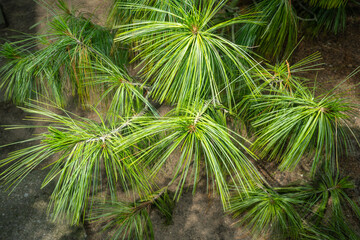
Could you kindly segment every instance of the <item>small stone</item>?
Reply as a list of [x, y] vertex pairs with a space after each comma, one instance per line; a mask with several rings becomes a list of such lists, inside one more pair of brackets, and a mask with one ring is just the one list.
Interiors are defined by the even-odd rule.
[[25, 192], [24, 197], [28, 197], [29, 195], [30, 194], [26, 193]]
[[352, 68], [354, 66], [352, 64], [348, 64], [347, 67]]

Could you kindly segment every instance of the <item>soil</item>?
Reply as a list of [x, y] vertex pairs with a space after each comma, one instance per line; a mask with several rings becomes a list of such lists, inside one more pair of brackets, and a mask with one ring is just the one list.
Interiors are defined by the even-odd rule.
[[[21, 183], [12, 195], [8, 195], [0, 189], [0, 239], [12, 240], [25, 239], [84, 239], [83, 233], [79, 233], [79, 229], [68, 226], [55, 230], [55, 224], [46, 220], [46, 207], [53, 185], [40, 189], [42, 179], [46, 176], [46, 170], [36, 169], [30, 174], [29, 178]], [[205, 186], [199, 186], [195, 196], [191, 194], [192, 189], [184, 193], [174, 209], [173, 225], [165, 225], [163, 219], [154, 211], [151, 217], [153, 224], [156, 239], [170, 240], [183, 239], [207, 239], [211, 240], [222, 239], [250, 239], [245, 230], [233, 225], [235, 221], [224, 213], [218, 197], [208, 196]], [[325, 34], [313, 39], [305, 38], [295, 52], [290, 64], [317, 51], [321, 52], [323, 59], [323, 70], [316, 73], [306, 73], [307, 77], [316, 81], [319, 93], [330, 90], [349, 75], [356, 68], [360, 65], [360, 9], [355, 9], [356, 14], [349, 16], [345, 32], [335, 35]], [[46, 11], [31, 0], [0, 0], [9, 28], [0, 29], [1, 38], [9, 39], [17, 34], [9, 29], [28, 33], [42, 30], [43, 24], [31, 29], [28, 29], [37, 22], [47, 16]], [[276, 168], [276, 164], [263, 162], [261, 166], [265, 175], [272, 184], [279, 185], [285, 185], [294, 181], [304, 181], [308, 176], [308, 169], [306, 164], [302, 164], [293, 172], [279, 172]], [[356, 147], [349, 153], [349, 157], [341, 159], [340, 163], [343, 174], [351, 177], [356, 184], [356, 189], [350, 195], [356, 200], [360, 200], [360, 150]], [[3, 101], [0, 92], [0, 125], [17, 124], [33, 124], [22, 120], [25, 116], [24, 112], [13, 105]], [[74, 5], [89, 12], [94, 12], [98, 22], [104, 22], [109, 1], [97, 0], [73, 0]], [[338, 91], [347, 90], [347, 97], [351, 98], [354, 103], [360, 104], [360, 73], [350, 79], [340, 86]], [[2, 145], [29, 138], [34, 133], [30, 130], [6, 131], [0, 127], [0, 145]], [[100, 225], [85, 222], [86, 239], [93, 240], [106, 239], [107, 233], [100, 232]], [[26, 145], [22, 144], [0, 148], [0, 158], [2, 159], [11, 151], [20, 149]], [[351, 119], [351, 127], [359, 138], [360, 126], [360, 119], [358, 114]], [[169, 111], [166, 105], [161, 111]], [[74, 105], [71, 110], [79, 111]], [[352, 221], [354, 226], [359, 225], [356, 221]], [[56, 231], [63, 232], [56, 236]], [[172, 169], [171, 163], [167, 168]], [[42, 228], [42, 232], [37, 231]]]

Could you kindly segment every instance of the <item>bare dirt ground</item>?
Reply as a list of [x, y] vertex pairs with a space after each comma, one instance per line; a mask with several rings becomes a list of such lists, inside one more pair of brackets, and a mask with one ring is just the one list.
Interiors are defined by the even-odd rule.
[[[46, 170], [36, 169], [25, 181], [21, 183], [15, 192], [9, 196], [0, 189], [0, 239], [12, 240], [25, 239], [85, 239], [83, 228], [71, 228], [65, 224], [59, 228], [60, 223], [52, 223], [46, 220], [46, 208], [52, 189], [52, 185], [40, 190], [41, 182], [46, 174]], [[190, 188], [175, 205], [173, 224], [166, 226], [155, 211], [152, 216], [155, 238], [164, 240], [201, 239], [217, 240], [224, 239], [250, 239], [245, 231], [233, 224], [234, 220], [229, 216], [224, 215], [219, 199], [208, 195], [204, 187], [199, 187], [195, 196], [193, 196]], [[329, 90], [342, 80], [360, 64], [360, 10], [356, 8], [357, 13], [349, 18], [345, 32], [337, 35], [327, 34], [314, 39], [304, 39], [295, 53], [293, 61], [298, 60], [318, 50], [323, 56], [324, 70], [317, 73], [308, 73], [307, 77], [315, 79], [320, 93]], [[41, 30], [42, 26], [29, 30], [31, 26], [46, 16], [46, 11], [31, 0], [0, 0], [9, 24], [8, 28], [0, 30], [0, 37], [8, 39], [15, 34], [11, 29], [23, 32], [33, 32]], [[262, 163], [268, 177], [277, 185], [285, 185], [290, 182], [306, 179], [307, 171], [306, 165], [299, 166], [294, 172], [280, 172], [276, 170], [275, 164]], [[355, 148], [350, 154], [348, 158], [341, 159], [341, 168], [343, 173], [350, 176], [355, 182], [357, 186], [351, 197], [360, 201], [360, 155], [359, 148]], [[2, 101], [0, 96], [0, 125], [31, 123], [22, 121], [24, 113], [13, 105]], [[95, 12], [98, 22], [104, 22], [109, 1], [97, 0], [73, 0], [73, 5], [90, 12]], [[0, 145], [29, 138], [33, 132], [29, 130], [6, 131], [0, 127]], [[349, 90], [347, 94], [355, 103], [360, 103], [360, 88], [356, 87], [360, 82], [359, 74], [343, 84], [340, 88]], [[98, 225], [85, 222], [86, 239], [93, 240], [106, 239], [107, 233], [101, 233]], [[4, 158], [10, 151], [19, 149], [24, 146], [12, 146], [0, 149], [0, 159]], [[360, 115], [351, 120], [354, 131], [359, 137]], [[167, 167], [171, 170], [171, 165]]]

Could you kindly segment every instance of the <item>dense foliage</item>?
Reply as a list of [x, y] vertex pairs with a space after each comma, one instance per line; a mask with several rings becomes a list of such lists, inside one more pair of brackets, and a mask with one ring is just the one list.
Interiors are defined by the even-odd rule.
[[[34, 142], [32, 146], [10, 153], [8, 157], [0, 161], [0, 167], [7, 167], [0, 175], [3, 184], [10, 188], [16, 185], [41, 163], [49, 161], [49, 172], [42, 185], [56, 181], [49, 210], [54, 220], [65, 218], [73, 225], [85, 220], [96, 220], [105, 224], [105, 229], [115, 229], [113, 239], [154, 239], [150, 214], [152, 209], [157, 209], [170, 224], [175, 201], [180, 201], [185, 186], [192, 186], [194, 195], [201, 179], [205, 179], [208, 191], [218, 194], [225, 211], [237, 218], [240, 224], [248, 227], [255, 237], [262, 235], [275, 239], [358, 239], [358, 235], [347, 224], [344, 212], [352, 210], [354, 217], [360, 217], [359, 205], [346, 193], [355, 186], [346, 178], [339, 177], [339, 162], [350, 147], [350, 138], [355, 137], [348, 123], [356, 105], [339, 94], [337, 88], [321, 95], [311, 86], [311, 79], [303, 78], [301, 73], [320, 70], [320, 53], [315, 53], [291, 65], [291, 55], [298, 41], [300, 23], [311, 11], [318, 26], [313, 29], [312, 35], [324, 30], [338, 32], [346, 19], [345, 10], [349, 1], [338, 0], [326, 1], [307, 0], [296, 2], [285, 0], [258, 1], [245, 12], [236, 8], [238, 1], [212, 0], [114, 0], [106, 26], [99, 25], [59, 0], [56, 7], [47, 6], [53, 15], [48, 24], [48, 34], [28, 36], [22, 41], [5, 43], [0, 50], [0, 55], [9, 61], [0, 69], [1, 78], [0, 87], [7, 99], [21, 106], [23, 110], [31, 115], [30, 120], [40, 122], [44, 132], [22, 142]], [[279, 161], [279, 171], [293, 170], [300, 164], [311, 161], [309, 176], [313, 182], [294, 186], [271, 186], [257, 168], [259, 160]], [[81, 105], [96, 116], [91, 119], [79, 116], [66, 110], [66, 103], [71, 95], [78, 99]], [[174, 167], [169, 182], [158, 181], [168, 163]], [[173, 109], [161, 117], [158, 111], [162, 103], [170, 105]], [[237, 130], [243, 127], [254, 137], [253, 144]], [[28, 126], [9, 126], [10, 129], [29, 128]], [[174, 185], [174, 194], [167, 190]], [[265, 61], [266, 57], [272, 58], [272, 62]], [[126, 200], [120, 193], [126, 194]]]

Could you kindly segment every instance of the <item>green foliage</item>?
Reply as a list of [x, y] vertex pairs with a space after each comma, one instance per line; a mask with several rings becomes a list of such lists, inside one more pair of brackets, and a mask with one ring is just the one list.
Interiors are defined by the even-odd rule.
[[258, 20], [264, 23], [263, 25], [245, 24], [237, 33], [237, 44], [253, 47], [259, 46], [258, 51], [266, 56], [271, 58], [280, 57], [289, 53], [293, 50], [297, 42], [298, 23], [298, 19], [294, 8], [289, 0], [273, 0], [269, 1], [262, 1], [257, 4], [252, 11], [258, 14]]
[[297, 212], [296, 207], [304, 203], [302, 195], [297, 193], [292, 188], [286, 189], [287, 188], [277, 189], [264, 188], [262, 189], [258, 189], [250, 192], [248, 196], [244, 199], [238, 195], [232, 198], [230, 211], [232, 212], [234, 217], [242, 216], [239, 223], [248, 227], [255, 238], [260, 235], [265, 235], [272, 239], [299, 239], [300, 235], [304, 229], [301, 216]]
[[[216, 110], [207, 103], [200, 103], [189, 109], [183, 109], [181, 112], [175, 111], [170, 112], [166, 117], [157, 119], [150, 118], [140, 118], [136, 119], [136, 123], [142, 126], [128, 138], [129, 145], [144, 141], [150, 137], [160, 139], [156, 142], [153, 142], [148, 148], [141, 151], [137, 156], [137, 161], [140, 165], [152, 167], [150, 171], [153, 177], [158, 173], [163, 165], [169, 160], [169, 156], [177, 149], [182, 150], [174, 170], [173, 182], [180, 177], [175, 195], [179, 198], [182, 192], [186, 180], [192, 178], [194, 193], [202, 172], [206, 174], [207, 180], [208, 188], [213, 187], [219, 192], [224, 207], [228, 207], [228, 202], [230, 195], [228, 184], [228, 178], [240, 189], [245, 192], [254, 188], [260, 181], [260, 176], [256, 169], [244, 153], [253, 154], [236, 138], [241, 137], [226, 127], [226, 119], [224, 114], [220, 111]], [[122, 149], [128, 143], [125, 143], [119, 148]], [[243, 152], [239, 150], [243, 148]]]
[[303, 156], [307, 156], [314, 159], [311, 168], [311, 173], [313, 175], [321, 162], [325, 163], [327, 169], [336, 169], [338, 156], [348, 148], [349, 142], [349, 129], [346, 122], [353, 113], [354, 104], [348, 100], [340, 97], [333, 93], [315, 97], [313, 92], [299, 84], [295, 90], [283, 90], [279, 91], [273, 90], [274, 94], [265, 94], [254, 99], [250, 97], [251, 104], [251, 108], [254, 112], [259, 114], [253, 118], [252, 125], [256, 130], [257, 138], [254, 143], [253, 148], [258, 151], [261, 157], [270, 160], [275, 160], [280, 161], [279, 170], [291, 170], [295, 168]]
[[[228, 178], [245, 192], [260, 183], [260, 177], [256, 169], [239, 147], [251, 154], [235, 137], [230, 134], [226, 126], [225, 115], [205, 105], [200, 104], [192, 109], [185, 110], [179, 115], [174, 116], [175, 112], [170, 113], [168, 117], [159, 119], [144, 116], [140, 113], [131, 118], [126, 119], [116, 118], [117, 122], [104, 122], [100, 117], [100, 123], [88, 119], [82, 118], [62, 110], [66, 116], [60, 115], [38, 105], [30, 104], [28, 108], [23, 108], [27, 112], [44, 117], [34, 117], [30, 120], [50, 122], [46, 132], [27, 141], [36, 141], [41, 140], [39, 144], [11, 153], [8, 158], [1, 160], [1, 166], [10, 165], [0, 176], [10, 186], [20, 181], [33, 169], [48, 158], [56, 154], [60, 154], [57, 160], [51, 164], [51, 169], [44, 182], [44, 186], [53, 180], [58, 181], [52, 196], [51, 202], [54, 219], [65, 216], [69, 218], [73, 224], [78, 223], [87, 207], [88, 202], [103, 185], [101, 181], [103, 174], [100, 169], [105, 169], [105, 179], [112, 199], [116, 198], [117, 185], [120, 184], [124, 190], [133, 189], [141, 195], [146, 195], [151, 188], [147, 172], [149, 166], [150, 176], [154, 178], [176, 148], [181, 148], [181, 155], [175, 167], [173, 181], [180, 176], [176, 193], [179, 198], [190, 171], [194, 184], [194, 192], [203, 170], [206, 174], [208, 184], [216, 188], [220, 194], [224, 207], [228, 206], [229, 195]], [[14, 128], [24, 128], [28, 126], [19, 126]]]
[[[252, 73], [254, 81], [258, 81], [264, 77], [268, 80], [261, 85], [258, 88], [267, 94], [276, 94], [280, 91], [288, 92], [292, 93], [293, 89], [301, 88], [302, 85], [307, 83], [310, 80], [300, 75], [302, 73], [312, 71], [321, 70], [320, 66], [323, 65], [319, 61], [321, 58], [320, 52], [316, 52], [293, 64], [290, 64], [290, 55], [282, 61], [273, 65], [269, 63], [264, 64], [264, 68], [258, 73]], [[238, 119], [247, 126], [248, 133], [253, 133], [257, 129], [252, 126], [253, 121], [257, 119], [259, 115], [269, 111], [270, 109], [255, 108], [258, 96], [249, 95], [244, 98], [239, 99], [236, 109]]]
[[107, 110], [106, 119], [112, 119], [113, 122], [118, 118], [131, 116], [141, 111], [145, 107], [150, 109], [155, 114], [157, 114], [155, 109], [151, 105], [148, 100], [148, 96], [151, 90], [151, 88], [141, 83], [137, 82], [127, 74], [124, 70], [113, 63], [110, 59], [103, 57], [101, 62], [91, 65], [92, 72], [96, 72], [96, 76], [92, 76], [90, 84], [97, 87], [100, 94], [100, 98], [98, 103], [104, 105], [109, 104]]
[[290, 55], [284, 60], [273, 65], [266, 62], [264, 69], [260, 73], [260, 77], [256, 72], [254, 78], [259, 78], [264, 77], [268, 80], [264, 84], [265, 91], [270, 89], [266, 89], [269, 84], [271, 89], [283, 91], [291, 91], [300, 87], [304, 84], [310, 80], [300, 75], [303, 73], [313, 71], [321, 70], [322, 63], [318, 63], [321, 59], [321, 55], [318, 51], [300, 60], [293, 64], [289, 63], [290, 59]]
[[315, 35], [321, 32], [332, 32], [336, 34], [341, 31], [345, 29], [347, 15], [346, 12], [346, 6], [339, 6], [338, 8], [326, 9], [320, 8], [316, 8], [315, 7], [314, 12], [316, 15], [316, 19], [317, 17], [316, 23], [311, 26], [313, 34]]
[[151, 221], [149, 216], [151, 207], [155, 207], [166, 219], [166, 222], [171, 222], [172, 216], [172, 211], [174, 204], [168, 194], [167, 190], [163, 188], [163, 190], [148, 196], [144, 199], [133, 202], [135, 203], [123, 202], [113, 202], [109, 204], [101, 204], [92, 212], [95, 216], [90, 219], [105, 223], [104, 230], [111, 229], [115, 229], [111, 239], [136, 239], [140, 240], [145, 239], [154, 239], [154, 235]]
[[[334, 90], [319, 96], [304, 84], [308, 80], [297, 73], [319, 69], [320, 53], [315, 53], [294, 64], [290, 64], [290, 57], [297, 40], [298, 18], [290, 0], [260, 1], [254, 8], [254, 13], [228, 18], [226, 0], [178, 0], [114, 0], [108, 23], [118, 31], [97, 25], [77, 12], [69, 9], [63, 0], [58, 0], [58, 10], [49, 8], [53, 15], [49, 24], [49, 33], [2, 45], [0, 55], [9, 61], [0, 70], [1, 77], [0, 90], [5, 91], [6, 98], [18, 104], [27, 103], [24, 111], [33, 115], [30, 120], [47, 123], [40, 126], [13, 126], [11, 129], [41, 127], [45, 131], [23, 142], [34, 142], [33, 146], [12, 152], [8, 157], [0, 161], [0, 167], [8, 167], [0, 174], [0, 178], [8, 188], [14, 187], [35, 168], [52, 158], [43, 186], [52, 181], [57, 181], [49, 204], [53, 219], [66, 218], [73, 224], [77, 224], [86, 217], [104, 223], [107, 230], [114, 229], [113, 239], [154, 239], [150, 209], [156, 208], [169, 224], [172, 220], [173, 200], [179, 200], [186, 185], [191, 185], [195, 193], [200, 180], [204, 175], [208, 188], [219, 194], [224, 209], [241, 218], [240, 223], [248, 227], [255, 236], [266, 235], [273, 239], [358, 239], [357, 235], [348, 225], [345, 219], [346, 203], [360, 219], [360, 208], [344, 191], [354, 187], [348, 180], [332, 174], [337, 169], [339, 156], [349, 149], [349, 129], [347, 122], [354, 112], [355, 105]], [[314, 185], [280, 188], [262, 187], [263, 179], [251, 160], [257, 158], [252, 149], [263, 159], [280, 161], [280, 170], [293, 170], [304, 156], [312, 159], [311, 176], [315, 175], [321, 165], [324, 172]], [[344, 25], [345, 1], [320, 1], [308, 0], [309, 4], [317, 8], [319, 26], [314, 31], [337, 29]], [[83, 103], [88, 103], [94, 92], [100, 95], [96, 107], [96, 120], [83, 118], [58, 107], [65, 104], [68, 92], [79, 97]], [[259, 52], [273, 58], [284, 59], [275, 64], [265, 63], [261, 65], [251, 57], [248, 48], [229, 41], [229, 29], [233, 30], [239, 26], [238, 42], [246, 46], [259, 45]], [[228, 127], [234, 110], [250, 128], [256, 137], [253, 145], [239, 134]], [[170, 181], [166, 187], [157, 191], [157, 177], [169, 161], [175, 162]], [[174, 109], [161, 118], [150, 101], [160, 104], [166, 102], [172, 104]], [[133, 56], [130, 74], [124, 69], [131, 46]], [[133, 202], [118, 200], [119, 191], [132, 195]], [[94, 199], [105, 193], [104, 203], [93, 209]], [[173, 184], [177, 185], [173, 198], [168, 195], [167, 188]], [[30, 99], [50, 99], [51, 105]]]
[[119, 33], [115, 41], [130, 43], [136, 43], [135, 50], [138, 54], [134, 60], [141, 59], [141, 72], [146, 81], [152, 83], [153, 88], [151, 96], [160, 103], [166, 101], [177, 106], [178, 108], [190, 106], [194, 102], [198, 102], [203, 99], [210, 99], [215, 103], [219, 102], [220, 92], [224, 91], [227, 105], [232, 107], [234, 95], [234, 84], [244, 80], [252, 90], [256, 89], [256, 85], [252, 80], [249, 73], [249, 69], [256, 68], [256, 64], [248, 54], [246, 48], [236, 45], [217, 32], [222, 29], [233, 24], [246, 23], [256, 23], [252, 15], [244, 15], [213, 25], [212, 20], [224, 5], [225, 1], [190, 1], [183, 4], [171, 4], [168, 11], [143, 5], [131, 4], [124, 4], [123, 8], [130, 9], [135, 12], [159, 12], [168, 14], [173, 17], [166, 20], [141, 19], [128, 25], [119, 26]]
[[355, 105], [348, 100], [333, 92], [323, 95], [315, 96], [314, 92], [301, 85], [307, 80], [295, 75], [304, 71], [317, 70], [321, 64], [316, 63], [320, 58], [319, 54], [315, 53], [293, 65], [290, 65], [287, 60], [274, 66], [268, 65], [269, 70], [261, 73], [269, 79], [269, 84], [263, 88], [264, 95], [260, 95], [255, 98], [251, 95], [247, 97], [237, 106], [239, 110], [239, 115], [251, 128], [257, 137], [252, 148], [258, 152], [260, 157], [269, 160], [276, 160], [280, 162], [279, 168], [282, 170], [291, 170], [295, 168], [303, 156], [306, 156], [313, 159], [311, 170], [313, 176], [321, 162], [325, 162], [326, 169], [332, 170], [336, 169], [338, 157], [343, 153], [346, 153], [349, 146], [349, 135], [352, 131], [347, 126], [347, 121], [354, 112]]
[[[48, 166], [52, 168], [44, 181], [43, 187], [53, 180], [57, 182], [51, 197], [51, 206], [54, 220], [63, 217], [68, 218], [72, 224], [77, 224], [88, 207], [89, 201], [104, 185], [108, 189], [112, 199], [115, 200], [118, 183], [125, 190], [134, 189], [142, 196], [151, 190], [151, 184], [146, 176], [146, 169], [134, 163], [135, 159], [136, 148], [129, 147], [121, 150], [117, 150], [126, 135], [131, 133], [133, 127], [129, 125], [132, 119], [120, 119], [116, 122], [105, 124], [102, 119], [100, 123], [77, 116], [61, 109], [65, 116], [57, 114], [45, 108], [52, 106], [29, 104], [29, 108], [23, 108], [25, 112], [37, 115], [30, 120], [50, 123], [50, 126], [45, 126], [46, 132], [26, 141], [41, 141], [32, 146], [10, 153], [8, 157], [0, 161], [0, 166], [10, 165], [0, 175], [2, 180], [9, 186], [17, 184], [32, 170], [50, 157], [56, 155], [57, 159]], [[29, 128], [25, 126], [15, 126], [11, 128]], [[106, 182], [102, 182], [105, 175]]]
[[309, 208], [314, 209], [312, 219], [318, 224], [325, 221], [330, 228], [334, 233], [337, 239], [359, 239], [360, 237], [350, 226], [348, 220], [348, 212], [345, 217], [346, 206], [353, 211], [358, 219], [360, 219], [360, 209], [357, 203], [356, 203], [350, 198], [346, 192], [347, 189], [354, 189], [355, 185], [346, 178], [340, 178], [339, 174], [333, 174], [330, 172], [320, 172], [311, 185], [308, 185], [304, 192], [308, 192], [307, 203]]
[[52, 96], [58, 99], [58, 102], [62, 103], [63, 99], [62, 90], [61, 91], [62, 86], [60, 82], [55, 80], [52, 76], [53, 74], [50, 69], [44, 69], [40, 72], [38, 68], [33, 66], [33, 61], [36, 57], [30, 52], [21, 49], [11, 44], [7, 43], [2, 46], [0, 53], [2, 57], [5, 57], [10, 61], [1, 68], [1, 76], [3, 80], [0, 85], [0, 87], [4, 92], [5, 99], [10, 100], [11, 98], [13, 102], [19, 104], [26, 102], [31, 98], [35, 98], [40, 93], [49, 96], [49, 91]]
[[151, 221], [149, 216], [148, 209], [142, 207], [138, 207], [139, 204], [136, 204], [124, 202], [116, 202], [109, 205], [105, 205], [98, 210], [105, 212], [98, 217], [103, 221], [108, 221], [104, 228], [105, 229], [113, 228], [117, 228], [116, 231], [111, 238], [114, 239], [135, 239], [139, 240], [144, 239], [154, 239], [154, 235]]
[[[10, 61], [0, 69], [1, 80], [0, 89], [4, 91], [6, 99], [11, 100], [17, 104], [22, 104], [29, 101], [29, 99], [38, 99], [42, 96], [50, 98], [59, 105], [64, 105], [68, 92], [72, 92], [73, 95], [77, 94], [83, 102], [88, 99], [92, 90], [91, 86], [84, 82], [96, 73], [89, 71], [91, 65], [101, 60], [102, 55], [107, 56], [113, 60], [117, 65], [123, 63], [125, 54], [118, 48], [113, 48], [113, 35], [105, 28], [98, 25], [68, 9], [66, 5], [63, 1], [59, 1], [58, 6], [60, 10], [50, 10], [54, 14], [52, 19], [48, 24], [49, 28], [48, 33], [41, 35], [29, 36], [24, 40], [3, 45], [0, 55]], [[40, 45], [39, 49], [34, 51]]]
[[345, 6], [348, 2], [348, 0], [305, 0], [310, 3], [309, 4], [313, 6], [317, 6], [323, 8], [331, 9], [332, 8], [339, 8]]
[[[122, 25], [128, 24], [139, 19], [146, 19], [156, 21], [165, 21], [170, 18], [173, 19], [173, 15], [166, 13], [172, 10], [172, 6], [176, 5], [185, 4], [192, 1], [186, 0], [125, 0], [113, 0], [111, 11], [108, 18], [108, 24], [111, 26], [116, 28], [117, 26]], [[146, 6], [150, 7], [154, 9], [158, 9], [158, 11], [138, 11], [138, 6]]]
[[238, 195], [232, 196], [229, 212], [236, 218], [240, 218], [239, 224], [247, 226], [256, 239], [260, 235], [266, 236], [270, 239], [313, 239], [332, 240], [339, 239], [343, 240], [348, 239], [359, 239], [358, 235], [350, 226], [348, 219], [352, 211], [357, 218], [360, 218], [360, 210], [359, 205], [348, 196], [346, 190], [350, 189], [354, 189], [354, 185], [346, 178], [340, 178], [338, 174], [333, 174], [327, 170], [327, 172], [319, 171], [317, 176], [312, 180], [311, 184], [302, 185], [298, 186], [294, 185], [286, 187], [270, 188], [260, 188], [249, 193], [248, 197], [242, 198]]

